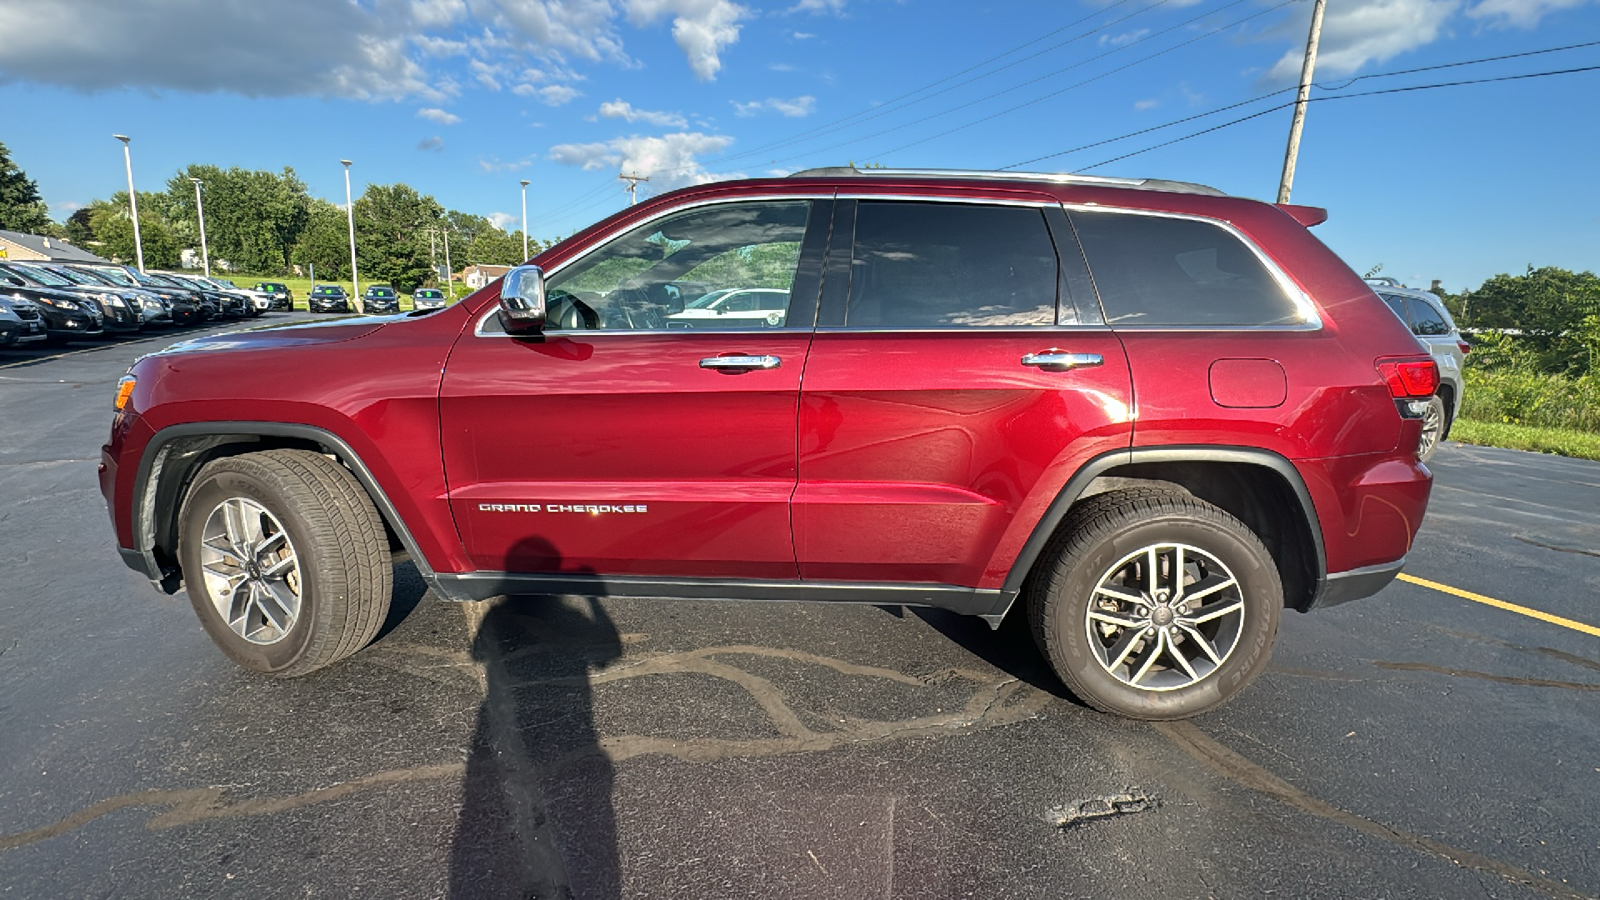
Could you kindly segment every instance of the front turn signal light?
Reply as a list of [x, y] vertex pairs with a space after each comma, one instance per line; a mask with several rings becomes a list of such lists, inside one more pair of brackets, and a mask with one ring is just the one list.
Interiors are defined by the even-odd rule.
[[122, 411], [127, 404], [134, 389], [137, 381], [136, 377], [130, 374], [119, 379], [114, 407], [116, 411]]

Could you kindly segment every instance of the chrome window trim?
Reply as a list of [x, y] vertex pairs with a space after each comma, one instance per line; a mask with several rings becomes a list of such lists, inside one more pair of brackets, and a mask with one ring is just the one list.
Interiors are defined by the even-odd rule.
[[[738, 203], [800, 200], [811, 201], [835, 199], [833, 190], [806, 192], [792, 192], [735, 197], [719, 196], [665, 208], [620, 230], [606, 234], [585, 252], [562, 262], [554, 268], [544, 271], [547, 280], [569, 266], [581, 260], [622, 234], [675, 214], [710, 206]], [[779, 333], [811, 332], [813, 327], [785, 326], [780, 328], [730, 329], [653, 329], [649, 330], [607, 329], [545, 330], [542, 335], [615, 334], [676, 334], [690, 331], [700, 334], [746, 334], [766, 332]], [[515, 336], [505, 332], [491, 332], [483, 330], [487, 320], [498, 313], [498, 303], [490, 302], [477, 321], [472, 332], [476, 338], [509, 338]]]
[[[1251, 239], [1229, 221], [1212, 217], [1193, 214], [1102, 206], [1097, 204], [1070, 204], [1061, 204], [1069, 212], [1100, 212], [1195, 221], [1220, 227], [1242, 243], [1259, 261], [1305, 320], [1301, 323], [1285, 325], [1266, 324], [1244, 325], [1166, 325], [1109, 324], [1116, 330], [1162, 331], [1191, 331], [1224, 332], [1258, 330], [1283, 331], [1320, 331], [1324, 325], [1320, 314], [1311, 298]], [[1088, 267], [1092, 278], [1094, 264], [1090, 261]]]
[[865, 334], [947, 334], [951, 333], [997, 335], [1009, 333], [1035, 335], [1043, 333], [1078, 332], [1111, 332], [1112, 327], [1102, 324], [1051, 324], [1032, 326], [1011, 325], [1003, 326], [983, 326], [963, 325], [907, 327], [819, 327], [816, 331], [817, 335], [850, 333]]
[[998, 199], [985, 197], [947, 196], [931, 196], [908, 194], [840, 192], [835, 196], [835, 200], [879, 201], [931, 203], [973, 205], [1026, 207], [1044, 209], [1061, 206], [1059, 201], [1046, 199], [1036, 200], [1026, 200], [1010, 198]]

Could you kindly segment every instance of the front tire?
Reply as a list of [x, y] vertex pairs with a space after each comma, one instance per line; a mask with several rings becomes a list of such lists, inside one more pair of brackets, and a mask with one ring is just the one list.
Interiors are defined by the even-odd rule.
[[384, 524], [368, 496], [350, 472], [326, 456], [308, 451], [283, 449], [228, 457], [209, 462], [198, 474], [180, 512], [179, 555], [188, 596], [207, 633], [228, 656], [245, 669], [285, 677], [302, 675], [345, 658], [370, 643], [385, 620], [392, 595], [392, 567]]
[[1283, 591], [1275, 563], [1259, 538], [1230, 513], [1187, 494], [1141, 489], [1095, 495], [1074, 510], [1044, 567], [1030, 579], [1026, 600], [1036, 641], [1059, 677], [1076, 696], [1096, 709], [1140, 720], [1184, 719], [1218, 707], [1243, 690], [1267, 665], [1283, 606]]

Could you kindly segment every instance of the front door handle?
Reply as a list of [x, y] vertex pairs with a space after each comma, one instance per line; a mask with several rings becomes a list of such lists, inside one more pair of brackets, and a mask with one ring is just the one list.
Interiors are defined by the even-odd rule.
[[759, 356], [720, 356], [701, 359], [699, 363], [700, 368], [728, 370], [774, 369], [781, 365], [781, 358], [773, 355], [761, 355]]
[[1094, 353], [1074, 353], [1053, 348], [1048, 350], [1030, 354], [1021, 358], [1021, 365], [1035, 367], [1048, 371], [1065, 371], [1078, 368], [1100, 366], [1104, 364], [1103, 355]]

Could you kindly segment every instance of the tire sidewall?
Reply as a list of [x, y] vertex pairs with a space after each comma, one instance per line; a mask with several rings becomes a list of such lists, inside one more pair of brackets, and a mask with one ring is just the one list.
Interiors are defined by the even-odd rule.
[[[1070, 672], [1072, 682], [1093, 696], [1083, 698], [1093, 704], [1139, 718], [1156, 719], [1182, 718], [1217, 707], [1236, 695], [1259, 674], [1269, 660], [1283, 604], [1282, 585], [1272, 559], [1258, 543], [1244, 540], [1226, 528], [1188, 517], [1158, 517], [1127, 527], [1086, 547], [1061, 587], [1065, 593], [1056, 605], [1057, 613], [1046, 626], [1053, 632], [1052, 644], [1061, 650], [1052, 661]], [[1196, 546], [1219, 559], [1239, 582], [1245, 605], [1245, 618], [1238, 644], [1220, 668], [1195, 685], [1168, 691], [1139, 690], [1119, 681], [1101, 667], [1090, 644], [1085, 623], [1089, 602], [1100, 578], [1119, 560], [1152, 544], [1171, 542]]]
[[[254, 672], [275, 673], [291, 667], [303, 656], [321, 612], [320, 593], [309, 527], [298, 509], [285, 501], [272, 485], [251, 474], [229, 467], [203, 474], [186, 498], [180, 521], [180, 560], [185, 576], [185, 590], [208, 636], [237, 664]], [[298, 619], [283, 638], [268, 645], [252, 643], [235, 633], [212, 604], [201, 574], [199, 543], [207, 517], [221, 502], [236, 497], [248, 498], [269, 510], [283, 526], [298, 557], [301, 580], [301, 605]]]

